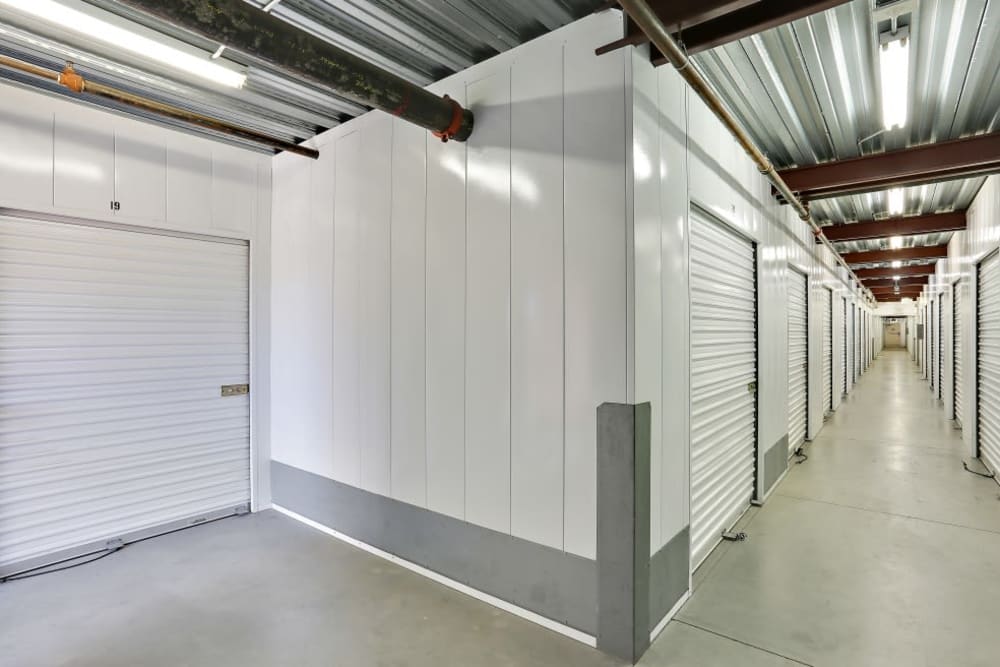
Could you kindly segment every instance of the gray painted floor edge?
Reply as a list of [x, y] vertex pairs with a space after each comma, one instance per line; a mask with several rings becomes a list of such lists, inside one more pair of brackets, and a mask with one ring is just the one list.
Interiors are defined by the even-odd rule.
[[[695, 593], [639, 663], [644, 666], [901, 665], [995, 666], [1000, 644], [993, 622], [1000, 593], [1000, 486], [962, 471], [962, 440], [904, 352], [885, 351], [807, 450], [809, 460], [792, 468], [765, 505], [747, 513], [740, 525], [750, 539], [718, 548], [695, 575]], [[0, 662], [16, 666], [88, 665], [248, 665], [621, 665], [599, 652], [356, 549], [273, 511], [221, 521], [139, 543], [99, 562], [66, 572], [0, 585]]]

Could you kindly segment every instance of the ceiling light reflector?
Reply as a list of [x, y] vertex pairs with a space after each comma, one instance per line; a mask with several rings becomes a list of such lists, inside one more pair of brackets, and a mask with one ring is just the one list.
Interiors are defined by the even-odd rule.
[[246, 80], [246, 75], [212, 62], [208, 54], [203, 58], [118, 26], [51, 0], [0, 0], [0, 4], [83, 35], [91, 39], [96, 39], [117, 48], [151, 60], [223, 86], [241, 88]]
[[899, 249], [903, 247], [903, 238], [900, 236], [894, 236], [890, 238], [889, 243], [891, 249]]
[[900, 215], [904, 212], [905, 202], [904, 192], [902, 188], [895, 188], [888, 191], [887, 195], [888, 205], [888, 211], [890, 215]]
[[901, 260], [894, 260], [893, 262], [892, 260], [891, 268], [895, 269], [900, 268], [901, 268], [902, 264]]
[[907, 38], [893, 40], [879, 47], [882, 100], [883, 123], [886, 130], [905, 126], [907, 121], [909, 61], [909, 42]]

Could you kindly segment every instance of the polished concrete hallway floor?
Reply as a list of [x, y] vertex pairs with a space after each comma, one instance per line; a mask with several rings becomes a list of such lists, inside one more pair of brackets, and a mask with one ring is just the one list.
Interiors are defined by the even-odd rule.
[[[1000, 485], [962, 471], [960, 438], [904, 353], [885, 352], [807, 450], [810, 459], [792, 469], [763, 508], [751, 510], [740, 524], [750, 540], [719, 547], [696, 574], [694, 595], [641, 661], [642, 667], [905, 666], [953, 667], [1000, 664], [1000, 633], [996, 632], [1000, 594]], [[85, 567], [0, 586], [0, 665], [16, 667], [53, 666], [372, 666], [612, 666], [620, 663], [591, 649], [344, 544], [272, 511], [186, 530], [130, 546], [125, 551]]]
[[741, 526], [750, 536], [747, 542], [722, 545], [696, 574], [694, 594], [675, 621], [744, 644], [744, 652], [730, 662], [716, 660], [707, 653], [687, 664], [858, 666], [994, 666], [1000, 664], [1000, 633], [996, 632], [1000, 597], [1000, 485], [964, 471], [962, 438], [904, 351], [884, 351], [807, 449], [808, 461], [793, 467], [763, 507], [746, 514]]

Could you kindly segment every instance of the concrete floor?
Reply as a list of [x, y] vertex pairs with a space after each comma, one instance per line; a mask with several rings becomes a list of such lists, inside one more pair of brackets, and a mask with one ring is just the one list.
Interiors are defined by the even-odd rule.
[[[950, 667], [1000, 664], [1000, 634], [995, 631], [1000, 592], [1000, 485], [962, 471], [960, 438], [903, 352], [885, 352], [807, 450], [810, 460], [793, 468], [763, 509], [749, 511], [741, 523], [750, 540], [720, 547], [696, 574], [694, 595], [640, 663], [645, 667], [946, 665]], [[598, 652], [355, 549], [274, 512], [222, 521], [150, 540], [86, 567], [0, 586], [0, 664], [20, 667], [65, 665], [138, 666], [406, 665], [417, 666], [570, 665], [584, 667], [620, 664]]]

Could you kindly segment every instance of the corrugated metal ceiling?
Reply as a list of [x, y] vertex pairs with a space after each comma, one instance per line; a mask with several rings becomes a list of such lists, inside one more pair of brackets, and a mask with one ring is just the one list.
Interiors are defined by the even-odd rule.
[[[909, 120], [905, 128], [883, 133], [882, 126], [874, 0], [856, 0], [833, 9], [694, 56], [728, 103], [778, 167], [801, 166], [1000, 130], [1000, 0], [918, 0], [911, 25]], [[906, 215], [967, 208], [984, 180], [979, 178], [908, 189]], [[819, 222], [840, 222], [886, 217], [885, 193], [813, 201], [812, 211]]]
[[[602, 4], [601, 0], [282, 0], [270, 10], [278, 17], [423, 86], [586, 15]], [[366, 109], [269, 66], [228, 50], [222, 59], [247, 68], [247, 85], [240, 91], [203, 86], [166, 69], [138, 68], [127, 56], [98, 42], [30, 20], [10, 10], [0, 10], [0, 52], [58, 71], [70, 59], [87, 78], [287, 140], [301, 141], [360, 113]], [[219, 45], [165, 25], [110, 0], [62, 0], [67, 4], [95, 8], [163, 33], [207, 54], [214, 52]], [[60, 87], [0, 68], [0, 77], [67, 96], [72, 94]], [[260, 8], [269, 4], [269, 0], [247, 0]], [[91, 103], [114, 107], [110, 102], [90, 99]]]

